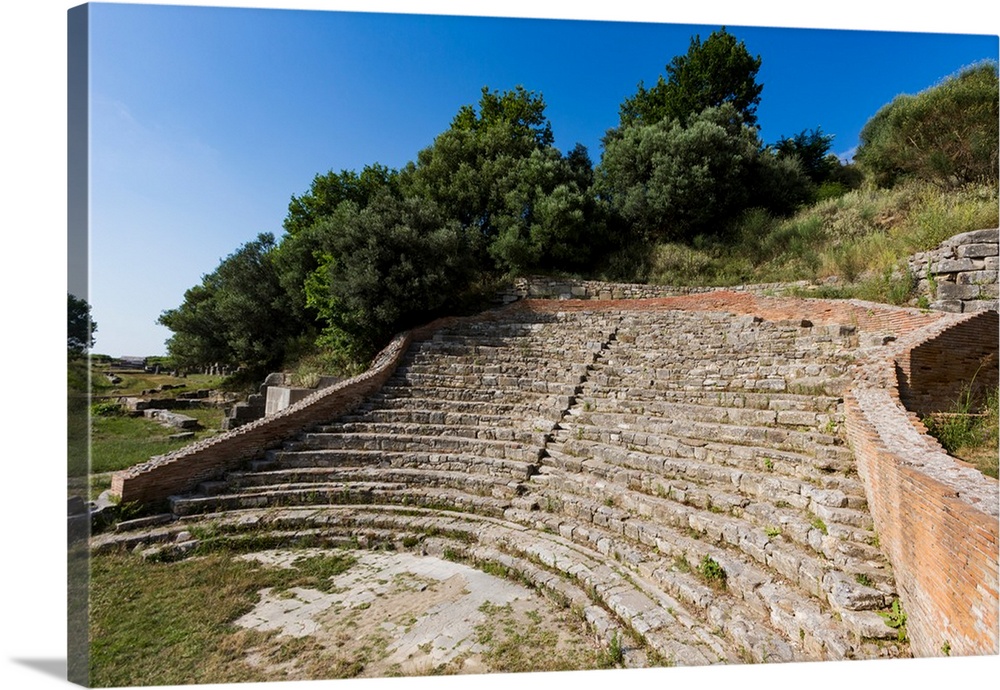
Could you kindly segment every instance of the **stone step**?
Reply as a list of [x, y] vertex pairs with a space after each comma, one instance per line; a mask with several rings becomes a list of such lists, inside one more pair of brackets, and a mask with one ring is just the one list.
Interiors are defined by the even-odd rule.
[[250, 489], [262, 489], [268, 487], [295, 488], [307, 488], [311, 484], [341, 484], [354, 483], [363, 484], [376, 482], [417, 486], [440, 486], [466, 490], [476, 494], [510, 498], [523, 492], [523, 483], [518, 478], [478, 473], [439, 469], [395, 467], [308, 467], [264, 472], [232, 472], [227, 475], [224, 490], [216, 490], [212, 495], [241, 492]]
[[546, 372], [534, 373], [530, 376], [499, 375], [495, 376], [454, 376], [448, 375], [411, 373], [404, 371], [393, 376], [383, 387], [387, 392], [407, 388], [414, 390], [460, 389], [462, 390], [484, 388], [493, 391], [505, 392], [568, 396], [575, 394], [579, 381], [568, 382], [568, 376], [554, 377], [550, 380], [544, 378]]
[[646, 389], [634, 389], [630, 388], [618, 390], [605, 388], [598, 390], [589, 381], [584, 384], [580, 394], [581, 406], [589, 404], [590, 410], [615, 413], [647, 414], [662, 417], [673, 405], [685, 404], [751, 411], [756, 410], [778, 412], [810, 412], [818, 414], [842, 414], [843, 398], [832, 396], [808, 395], [789, 393], [763, 393], [748, 391], [674, 390], [653, 391]]
[[312, 434], [353, 434], [410, 437], [451, 437], [515, 443], [539, 448], [547, 442], [548, 431], [535, 431], [530, 428], [525, 430], [504, 425], [463, 425], [455, 423], [431, 423], [415, 422], [397, 423], [341, 420], [338, 424], [320, 426], [312, 430]]
[[542, 451], [541, 445], [531, 446], [514, 441], [494, 440], [456, 436], [413, 435], [398, 433], [364, 433], [358, 432], [326, 433], [309, 432], [302, 434], [296, 439], [285, 443], [283, 449], [287, 451], [338, 450], [363, 451], [379, 451], [400, 453], [421, 451], [434, 454], [455, 453], [471, 453], [488, 458], [512, 460], [531, 463], [537, 462]]
[[267, 469], [284, 469], [350, 467], [386, 467], [454, 471], [510, 478], [520, 481], [525, 480], [537, 470], [537, 463], [508, 459], [490, 458], [471, 453], [450, 453], [421, 451], [403, 452], [368, 450], [325, 449], [321, 450], [272, 450], [267, 452], [267, 458], [272, 463]]
[[578, 423], [575, 419], [560, 423], [568, 442], [575, 442], [581, 447], [591, 443], [613, 444], [632, 449], [671, 449], [682, 441], [692, 444], [714, 442], [737, 446], [756, 446], [817, 456], [824, 456], [832, 452], [845, 461], [853, 457], [838, 435], [826, 433], [822, 430], [800, 431], [796, 429], [776, 426], [758, 426], [700, 421], [690, 421], [680, 418], [651, 418], [641, 422], [640, 429], [598, 426]]
[[810, 477], [784, 475], [755, 467], [744, 468], [690, 458], [679, 458], [635, 451], [625, 452], [604, 451], [595, 443], [585, 452], [567, 452], [566, 444], [555, 443], [547, 447], [542, 467], [557, 467], [569, 471], [594, 473], [606, 477], [621, 477], [620, 483], [640, 487], [648, 493], [667, 496], [707, 508], [711, 502], [704, 497], [716, 495], [715, 506], [726, 509], [745, 508], [748, 502], [763, 503], [811, 512], [822, 520], [841, 526], [850, 533], [871, 531], [872, 526], [863, 487], [856, 481], [820, 482]]
[[300, 506], [324, 506], [337, 504], [390, 505], [423, 506], [446, 510], [462, 511], [500, 516], [509, 504], [509, 499], [477, 495], [462, 490], [436, 487], [417, 487], [404, 483], [386, 483], [380, 482], [316, 484], [293, 488], [278, 488], [256, 492], [246, 492], [216, 496], [176, 496], [170, 498], [171, 512], [179, 516], [208, 512], [228, 511], [252, 508]]
[[[835, 613], [819, 599], [785, 583], [765, 570], [723, 547], [677, 533], [667, 536], [644, 531], [639, 520], [630, 525], [645, 539], [642, 551], [621, 543], [628, 538], [610, 528], [580, 522], [560, 514], [525, 512], [515, 507], [506, 512], [508, 519], [521, 519], [541, 530], [552, 532], [605, 553], [607, 562], [621, 562], [687, 606], [714, 631], [722, 633], [734, 643], [746, 647], [753, 661], [848, 658], [867, 643], [861, 638], [880, 637], [886, 639], [896, 636], [873, 611]], [[724, 589], [708, 584], [698, 573], [698, 567], [704, 557], [712, 558], [726, 573]]]
[[583, 411], [584, 403], [579, 402], [570, 411], [570, 417], [564, 424], [567, 428], [592, 426], [617, 433], [632, 432], [666, 433], [670, 434], [678, 419], [693, 423], [723, 424], [741, 427], [778, 427], [798, 432], [819, 431], [822, 440], [829, 436], [836, 438], [843, 421], [842, 415], [799, 411], [783, 411], [736, 408], [703, 404], [669, 403], [658, 405], [656, 410], [640, 413], [600, 410], [591, 405], [590, 411]]
[[[723, 538], [692, 538], [698, 531], [691, 528], [677, 529], [655, 522], [634, 518], [600, 523], [599, 516], [612, 514], [608, 507], [592, 503], [590, 508], [567, 514], [560, 510], [545, 513], [525, 512], [516, 506], [506, 512], [507, 519], [515, 519], [520, 511], [521, 518], [534, 526], [592, 546], [608, 556], [610, 561], [630, 564], [640, 573], [657, 581], [671, 584], [669, 592], [690, 604], [706, 608], [709, 619], [723, 619], [732, 608], [732, 602], [713, 607], [716, 592], [690, 576], [705, 555], [713, 558], [726, 572], [727, 589], [753, 612], [739, 617], [740, 622], [762, 619], [781, 622], [780, 628], [790, 641], [799, 635], [798, 626], [803, 628], [803, 641], [816, 652], [836, 652], [816, 658], [843, 658], [867, 638], [893, 639], [896, 633], [884, 624], [874, 609], [879, 601], [885, 606], [892, 598], [891, 594], [859, 584], [846, 572], [811, 561], [788, 556], [788, 550], [770, 549], [775, 565], [758, 563]], [[640, 544], [647, 554], [645, 558], [630, 544]], [[794, 576], [786, 579], [797, 584], [789, 588], [782, 570]], [[648, 556], [649, 549], [654, 549], [658, 556]]]
[[[487, 403], [468, 403], [455, 410], [422, 408], [419, 403], [411, 407], [385, 407], [360, 411], [338, 418], [337, 424], [349, 425], [359, 423], [368, 423], [394, 425], [431, 425], [452, 428], [508, 428], [536, 434], [545, 434], [553, 429], [561, 415], [561, 410], [554, 409], [545, 411], [521, 410], [522, 417], [514, 414], [515, 405], [498, 406]], [[314, 430], [322, 432], [334, 429], [335, 425], [318, 425]], [[468, 412], [469, 409], [478, 411]]]
[[[535, 486], [545, 494], [547, 503], [555, 506], [559, 492], [581, 496], [590, 501], [603, 501], [605, 506], [593, 508], [602, 515], [597, 520], [622, 520], [632, 516], [660, 520], [679, 529], [692, 529], [695, 521], [704, 526], [711, 526], [716, 534], [730, 533], [732, 544], [749, 549], [750, 556], [766, 564], [765, 555], [756, 540], [763, 535], [776, 543], [787, 543], [804, 552], [799, 557], [820, 557], [840, 566], [851, 567], [854, 574], [862, 573], [874, 580], [886, 582], [886, 576], [874, 572], [873, 562], [885, 566], [881, 553], [871, 545], [875, 534], [870, 530], [834, 521], [830, 514], [842, 521], [845, 513], [825, 504], [833, 503], [842, 496], [824, 494], [803, 486], [804, 495], [798, 495], [797, 505], [764, 493], [749, 495], [742, 492], [742, 487], [722, 481], [716, 486], [680, 481], [663, 481], [647, 473], [620, 470], [589, 460], [579, 470], [572, 466], [544, 466], [528, 485], [529, 492]], [[787, 498], [795, 498], [796, 494], [788, 493]], [[852, 511], [855, 516], [868, 514]]]
[[420, 387], [396, 386], [390, 382], [386, 384], [372, 400], [371, 404], [378, 405], [384, 400], [393, 398], [403, 400], [411, 398], [436, 400], [442, 403], [446, 401], [509, 404], [521, 405], [526, 409], [538, 407], [565, 409], [572, 404], [576, 390], [575, 386], [564, 386], [568, 393], [551, 393], [523, 390], [506, 390], [482, 387], [461, 388], [457, 387], [424, 386]]
[[[401, 415], [417, 415], [410, 421], [421, 421], [419, 415], [426, 413], [430, 415], [426, 420], [431, 423], [447, 423], [457, 415], [461, 416], [460, 423], [469, 424], [471, 419], [478, 418], [487, 424], [497, 419], [507, 419], [513, 422], [533, 421], [537, 419], [558, 420], [570, 404], [571, 398], [542, 396], [520, 401], [442, 399], [414, 396], [385, 397], [375, 396], [358, 407], [353, 414], [357, 417], [379, 421], [386, 415], [385, 421], [394, 421], [391, 416], [396, 410]], [[350, 414], [340, 419], [351, 419]]]

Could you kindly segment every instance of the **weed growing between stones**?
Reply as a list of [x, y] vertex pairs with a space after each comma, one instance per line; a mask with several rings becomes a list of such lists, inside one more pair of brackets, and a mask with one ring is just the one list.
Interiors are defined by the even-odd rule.
[[906, 633], [906, 626], [907, 616], [900, 601], [897, 597], [893, 602], [889, 612], [878, 612], [889, 627], [897, 630], [897, 638], [899, 642], [905, 642], [907, 638]]
[[704, 581], [712, 587], [716, 589], [722, 590], [726, 589], [727, 575], [725, 571], [719, 563], [709, 556], [705, 554], [702, 558], [697, 569], [698, 573]]

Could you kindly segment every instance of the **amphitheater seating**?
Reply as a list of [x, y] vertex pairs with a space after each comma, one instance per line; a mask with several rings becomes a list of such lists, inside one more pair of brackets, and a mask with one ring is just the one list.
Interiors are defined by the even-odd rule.
[[352, 414], [329, 420], [190, 495], [173, 497], [170, 508], [177, 519], [165, 526], [121, 530], [95, 538], [95, 548], [141, 547], [162, 557], [182, 554], [199, 540], [273, 540], [361, 546], [388, 544], [505, 568], [580, 611], [602, 636], [630, 635], [632, 664], [696, 664], [860, 658], [906, 654], [880, 616], [896, 596], [892, 573], [878, 546], [862, 487], [842, 435], [842, 394], [858, 339], [851, 325], [817, 326], [805, 321], [773, 321], [718, 312], [615, 309], [557, 312], [511, 311], [505, 319], [461, 321], [413, 344], [391, 381]]

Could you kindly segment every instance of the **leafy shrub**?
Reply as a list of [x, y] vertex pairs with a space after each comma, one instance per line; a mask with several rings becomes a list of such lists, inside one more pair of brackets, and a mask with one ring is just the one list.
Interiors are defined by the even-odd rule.
[[878, 111], [862, 129], [856, 161], [878, 185], [891, 186], [904, 177], [913, 177], [945, 186], [958, 186], [972, 182], [996, 183], [998, 178], [998, 75], [996, 62], [987, 62], [965, 69], [957, 75], [916, 95], [901, 95]]
[[111, 417], [123, 415], [125, 411], [123, 406], [120, 403], [107, 401], [105, 402], [99, 402], [91, 404], [91, 415], [98, 417]]
[[725, 589], [728, 575], [719, 563], [706, 554], [701, 560], [697, 570], [700, 576], [711, 586], [718, 589]]

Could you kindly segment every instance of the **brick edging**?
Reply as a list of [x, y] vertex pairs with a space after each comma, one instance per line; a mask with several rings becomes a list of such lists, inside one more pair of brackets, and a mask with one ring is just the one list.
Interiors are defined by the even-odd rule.
[[359, 375], [318, 391], [274, 414], [254, 421], [233, 430], [206, 439], [115, 473], [112, 477], [111, 493], [122, 502], [150, 503], [166, 500], [169, 496], [194, 490], [199, 483], [234, 468], [268, 448], [320, 421], [347, 412], [380, 388], [395, 370], [413, 337], [409, 331], [396, 336], [376, 357], [369, 368]]

